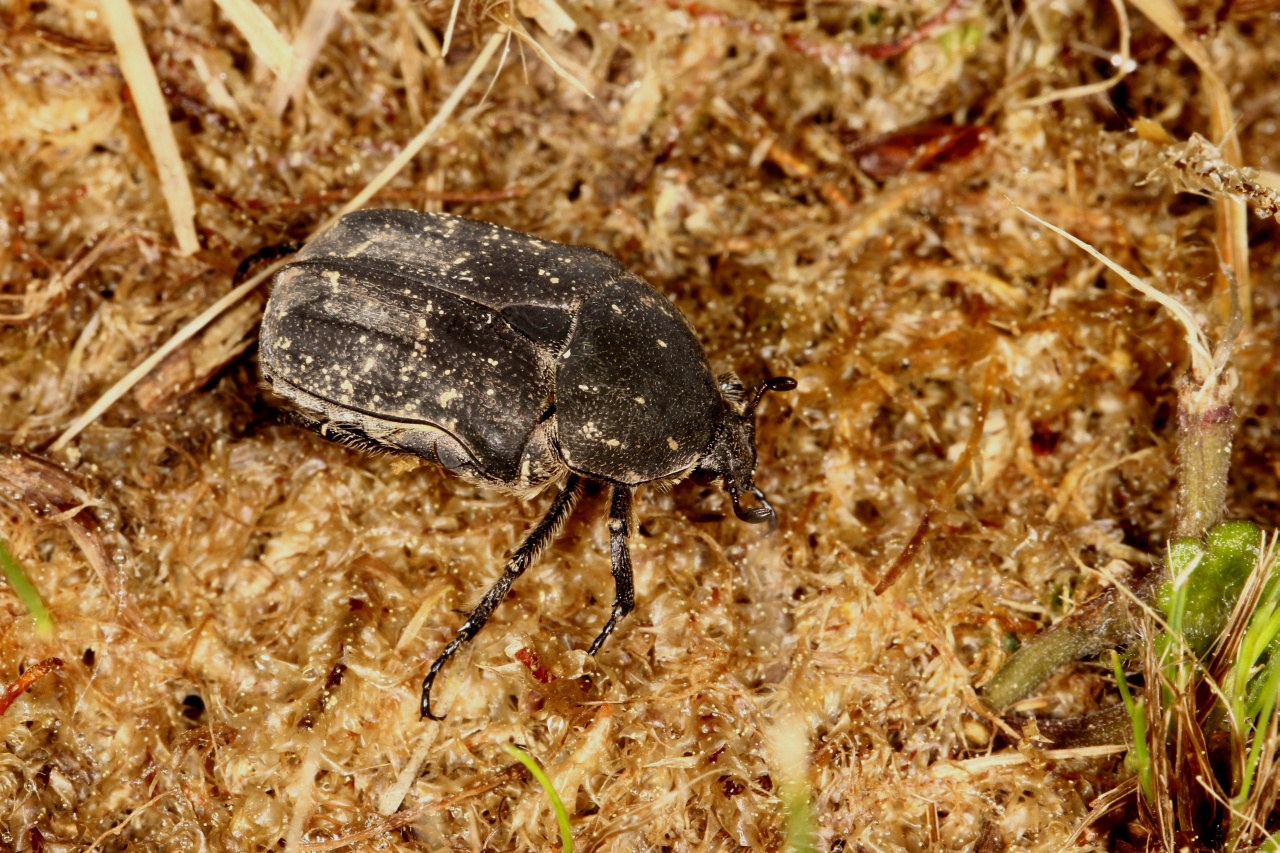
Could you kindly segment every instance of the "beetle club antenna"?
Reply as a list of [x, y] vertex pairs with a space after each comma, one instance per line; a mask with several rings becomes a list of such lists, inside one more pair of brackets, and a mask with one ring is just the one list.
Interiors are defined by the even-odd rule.
[[790, 377], [775, 377], [766, 380], [757, 388], [747, 409], [747, 416], [753, 415], [765, 393], [771, 391], [791, 391], [797, 387], [797, 381]]

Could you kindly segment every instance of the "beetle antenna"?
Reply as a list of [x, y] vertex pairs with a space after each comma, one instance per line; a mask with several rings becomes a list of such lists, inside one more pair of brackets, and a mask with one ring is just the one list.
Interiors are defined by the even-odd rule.
[[751, 402], [747, 409], [747, 414], [752, 415], [766, 392], [773, 391], [791, 391], [797, 387], [797, 381], [790, 377], [775, 377], [764, 381], [755, 391]]

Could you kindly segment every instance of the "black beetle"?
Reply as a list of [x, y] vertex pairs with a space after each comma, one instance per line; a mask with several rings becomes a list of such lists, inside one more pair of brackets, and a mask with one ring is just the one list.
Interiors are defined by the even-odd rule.
[[[416, 454], [476, 483], [528, 497], [555, 481], [564, 487], [429, 670], [422, 687], [422, 715], [431, 718], [430, 689], [439, 671], [454, 653], [477, 634], [515, 581], [559, 533], [582, 493], [584, 478], [612, 486], [609, 526], [615, 595], [611, 616], [589, 650], [593, 655], [635, 603], [628, 546], [632, 487], [646, 483], [673, 483], [692, 473], [723, 484], [741, 521], [776, 525], [776, 513], [752, 480], [756, 463], [754, 412], [764, 392], [794, 389], [793, 378], [767, 379], [749, 398], [733, 373], [715, 377], [689, 323], [671, 303], [612, 257], [594, 249], [551, 242], [498, 226], [454, 216], [382, 208], [349, 213], [278, 272], [261, 327], [259, 361], [269, 385], [299, 409], [296, 421], [333, 440], [368, 449]], [[743, 492], [751, 492], [760, 504], [748, 509], [739, 502]]]

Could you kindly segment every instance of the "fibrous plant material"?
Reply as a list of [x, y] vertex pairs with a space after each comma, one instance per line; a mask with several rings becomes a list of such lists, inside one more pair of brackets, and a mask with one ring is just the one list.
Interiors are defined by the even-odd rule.
[[[404, 850], [560, 849], [548, 802], [501, 746], [518, 742], [544, 761], [583, 851], [780, 850], [803, 834], [819, 850], [1042, 850], [1141, 847], [1151, 839], [1120, 739], [1071, 751], [1018, 744], [976, 693], [1022, 642], [1160, 562], [1176, 522], [1179, 378], [1192, 361], [1184, 330], [1105, 267], [1016, 212], [1008, 200], [1067, 230], [1185, 306], [1215, 341], [1223, 338], [1223, 262], [1214, 187], [1145, 180], [1198, 134], [1218, 145], [1203, 78], [1161, 26], [1128, 5], [1128, 64], [1121, 16], [1111, 3], [757, 4], [738, 2], [468, 4], [364, 0], [327, 15], [307, 72], [272, 117], [273, 64], [213, 2], [130, 2], [192, 192], [196, 253], [181, 252], [151, 149], [100, 10], [65, 0], [10, 3], [0, 20], [0, 441], [23, 452], [1, 458], [0, 533], [43, 597], [58, 630], [46, 641], [16, 595], [0, 594], [0, 683], [11, 684], [50, 657], [64, 664], [26, 689], [0, 718], [2, 843], [15, 849]], [[758, 424], [761, 483], [780, 513], [773, 537], [737, 523], [719, 492], [692, 484], [638, 491], [634, 508], [637, 609], [595, 660], [580, 645], [601, 626], [611, 580], [596, 494], [449, 676], [449, 719], [428, 725], [417, 718], [424, 672], [550, 494], [521, 503], [391, 457], [364, 457], [283, 423], [261, 385], [244, 315], [178, 346], [174, 336], [230, 294], [237, 264], [264, 246], [304, 240], [351, 204], [445, 211], [612, 253], [690, 316], [716, 369], [800, 381]], [[1280, 256], [1275, 219], [1248, 218], [1242, 234], [1254, 285], [1233, 357], [1231, 448], [1223, 517], [1280, 525], [1276, 466]], [[1180, 8], [1185, 33], [1212, 61], [1240, 147], [1232, 168], [1276, 171], [1275, 28], [1259, 2]], [[1111, 668], [1087, 661], [1058, 669], [1015, 713], [1063, 722], [1120, 704]], [[789, 718], [803, 769], [787, 792], [768, 732]], [[297, 44], [308, 3], [257, 3], [287, 44]], [[1261, 745], [1249, 808], [1266, 809], [1278, 775]], [[119, 380], [163, 362], [144, 385], [79, 420]], [[929, 519], [896, 583], [872, 593]], [[1159, 124], [1172, 144], [1132, 130], [1140, 118]], [[1128, 659], [1131, 690], [1155, 707]], [[1092, 802], [1117, 807], [1085, 827]], [[1171, 728], [1151, 713], [1151, 738]]]

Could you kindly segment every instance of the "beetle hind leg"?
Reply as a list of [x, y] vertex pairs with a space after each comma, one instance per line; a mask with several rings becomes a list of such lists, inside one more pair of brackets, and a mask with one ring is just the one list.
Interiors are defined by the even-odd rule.
[[571, 474], [563, 490], [556, 496], [547, 512], [529, 533], [508, 561], [501, 577], [493, 584], [431, 666], [423, 682], [421, 698], [421, 717], [436, 720], [444, 719], [431, 711], [430, 694], [434, 682], [441, 669], [458, 650], [477, 635], [509, 591], [515, 580], [529, 568], [560, 532], [577, 503], [583, 490], [581, 478]]
[[615, 583], [615, 597], [610, 618], [589, 649], [589, 654], [594, 656], [614, 630], [618, 623], [634, 610], [634, 583], [632, 566], [627, 541], [630, 535], [631, 491], [628, 487], [614, 485], [608, 523], [610, 535], [611, 568]]

